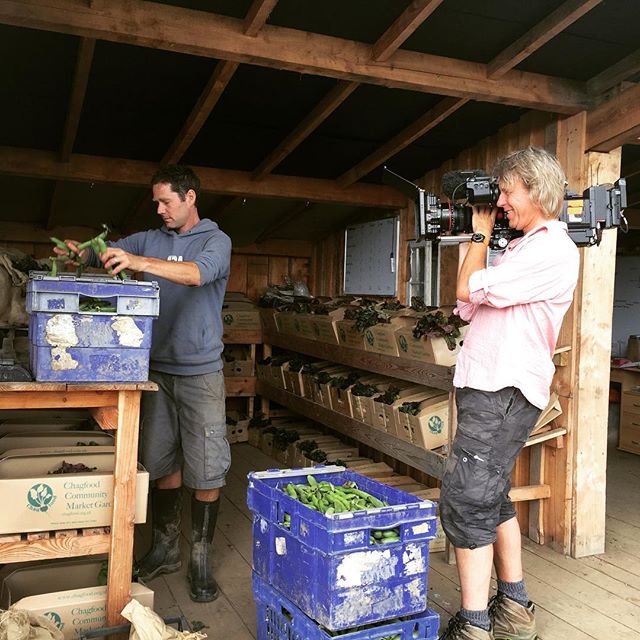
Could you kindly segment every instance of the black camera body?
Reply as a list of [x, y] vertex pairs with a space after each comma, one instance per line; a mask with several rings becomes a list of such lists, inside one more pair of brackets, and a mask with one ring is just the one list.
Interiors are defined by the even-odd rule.
[[[436, 240], [443, 236], [453, 236], [473, 233], [471, 205], [484, 205], [495, 207], [500, 195], [497, 178], [488, 176], [481, 171], [452, 171], [445, 174], [442, 181], [442, 190], [451, 201], [442, 201], [434, 194], [427, 191], [383, 167], [383, 181], [401, 191], [414, 200], [416, 207], [416, 239]], [[601, 185], [589, 187], [580, 198], [577, 194], [567, 194], [560, 219], [567, 223], [570, 238], [579, 246], [599, 245], [603, 229], [627, 225], [622, 211], [626, 206], [626, 181], [622, 177], [611, 187]], [[522, 235], [521, 231], [511, 229], [505, 212], [499, 207], [489, 246], [495, 250], [504, 250], [511, 240]], [[464, 204], [453, 202], [463, 198]]]

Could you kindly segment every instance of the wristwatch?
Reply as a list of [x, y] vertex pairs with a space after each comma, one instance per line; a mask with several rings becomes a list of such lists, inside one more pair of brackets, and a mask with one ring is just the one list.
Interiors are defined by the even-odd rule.
[[487, 244], [489, 243], [485, 243], [486, 237], [483, 233], [482, 233], [476, 232], [478, 233], [474, 233], [471, 237], [471, 242], [478, 243], [483, 243]]

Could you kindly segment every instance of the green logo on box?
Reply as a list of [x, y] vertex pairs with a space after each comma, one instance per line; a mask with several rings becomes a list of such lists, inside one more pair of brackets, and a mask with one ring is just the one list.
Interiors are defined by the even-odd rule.
[[438, 416], [431, 416], [428, 421], [428, 427], [430, 432], [434, 434], [438, 434], [442, 433], [444, 424], [443, 420]]
[[227, 314], [223, 316], [223, 320], [224, 324], [229, 325], [233, 323], [233, 315], [229, 314]]
[[370, 347], [371, 346], [372, 346], [374, 342], [374, 337], [371, 331], [369, 330], [367, 330], [365, 334], [366, 340]]
[[406, 338], [404, 335], [400, 335], [398, 339], [398, 343], [401, 351], [406, 352], [407, 352], [408, 348], [408, 343]]
[[28, 492], [27, 496], [28, 508], [34, 511], [41, 512], [46, 512], [52, 505], [55, 502], [56, 498], [50, 486], [43, 483], [40, 483], [32, 486]]
[[43, 616], [52, 622], [57, 628], [61, 630], [64, 628], [64, 624], [62, 621], [61, 617], [58, 613], [51, 611], [43, 613]]

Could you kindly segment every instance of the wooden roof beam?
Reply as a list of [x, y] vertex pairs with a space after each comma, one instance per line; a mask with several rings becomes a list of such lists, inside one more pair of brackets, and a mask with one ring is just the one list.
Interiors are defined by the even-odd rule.
[[592, 103], [586, 92], [585, 83], [518, 71], [510, 71], [499, 80], [487, 80], [487, 65], [398, 49], [390, 62], [371, 61], [371, 46], [363, 43], [297, 30], [267, 25], [253, 38], [242, 33], [244, 21], [206, 12], [135, 0], [112, 0], [108, 9], [98, 11], [80, 6], [76, 0], [0, 0], [0, 23], [98, 38], [118, 42], [305, 73], [455, 97], [502, 103], [521, 107], [565, 113], [579, 112]]
[[259, 180], [267, 175], [323, 122], [354, 92], [360, 83], [340, 81], [313, 109], [295, 129], [267, 156], [253, 172], [251, 177], [255, 180]]
[[[83, 37], [80, 39], [70, 99], [64, 129], [60, 155], [60, 159], [64, 162], [69, 160], [76, 137], [83, 106], [95, 49], [95, 39]], [[60, 215], [60, 185], [58, 181], [53, 185], [46, 228], [50, 229], [58, 224]]]
[[587, 83], [587, 90], [592, 96], [597, 96], [612, 88], [636, 74], [640, 72], [640, 48], [634, 52], [590, 79]]
[[426, 19], [430, 15], [442, 4], [443, 0], [413, 0], [407, 8], [396, 20], [378, 40], [373, 46], [372, 51], [372, 59], [376, 61], [386, 61], [414, 32]]
[[432, 129], [469, 101], [465, 99], [445, 98], [439, 102], [431, 109], [405, 129], [391, 139], [369, 156], [340, 176], [336, 182], [341, 186], [346, 187], [354, 183], [361, 178]]
[[255, 36], [266, 23], [273, 9], [279, 0], [254, 0], [245, 18], [243, 30], [244, 34], [250, 36]]
[[[380, 185], [359, 184], [343, 189], [331, 180], [280, 175], [271, 175], [260, 181], [253, 181], [249, 172], [216, 169], [208, 167], [192, 167], [200, 178], [202, 191], [226, 195], [292, 199], [397, 209], [405, 206], [406, 199], [392, 188]], [[138, 186], [147, 186], [151, 175], [156, 171], [157, 164], [153, 162], [72, 154], [68, 162], [61, 162], [57, 154], [53, 152], [10, 147], [0, 147], [0, 173], [56, 180], [66, 180]]]
[[499, 78], [515, 67], [526, 58], [553, 38], [559, 33], [599, 4], [603, 0], [566, 0], [565, 2], [487, 64], [487, 77], [493, 79]]
[[640, 135], [640, 83], [618, 94], [587, 113], [586, 138], [586, 150], [608, 152], [626, 143], [637, 142]]
[[[237, 62], [223, 61], [218, 62], [212, 74], [179, 133], [161, 160], [161, 165], [178, 163], [206, 122], [239, 66]], [[254, 0], [245, 19], [243, 30], [246, 35], [256, 35], [265, 23], [273, 7], [277, 4], [277, 0]], [[135, 205], [132, 214], [126, 217], [128, 227], [133, 227], [148, 206], [151, 199], [150, 193], [145, 193]]]

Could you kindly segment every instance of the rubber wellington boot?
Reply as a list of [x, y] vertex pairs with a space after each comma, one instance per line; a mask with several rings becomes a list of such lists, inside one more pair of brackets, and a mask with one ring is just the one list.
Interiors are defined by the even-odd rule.
[[143, 583], [161, 574], [174, 572], [181, 568], [180, 547], [180, 530], [182, 503], [182, 489], [161, 489], [153, 488], [151, 497], [152, 525], [153, 536], [151, 548], [138, 564], [138, 577]]
[[213, 577], [212, 565], [213, 561], [213, 547], [212, 543], [219, 507], [219, 500], [212, 502], [203, 502], [192, 497], [191, 507], [192, 513], [192, 543], [189, 573], [191, 599], [196, 602], [210, 602], [217, 598], [219, 591], [218, 586]]

